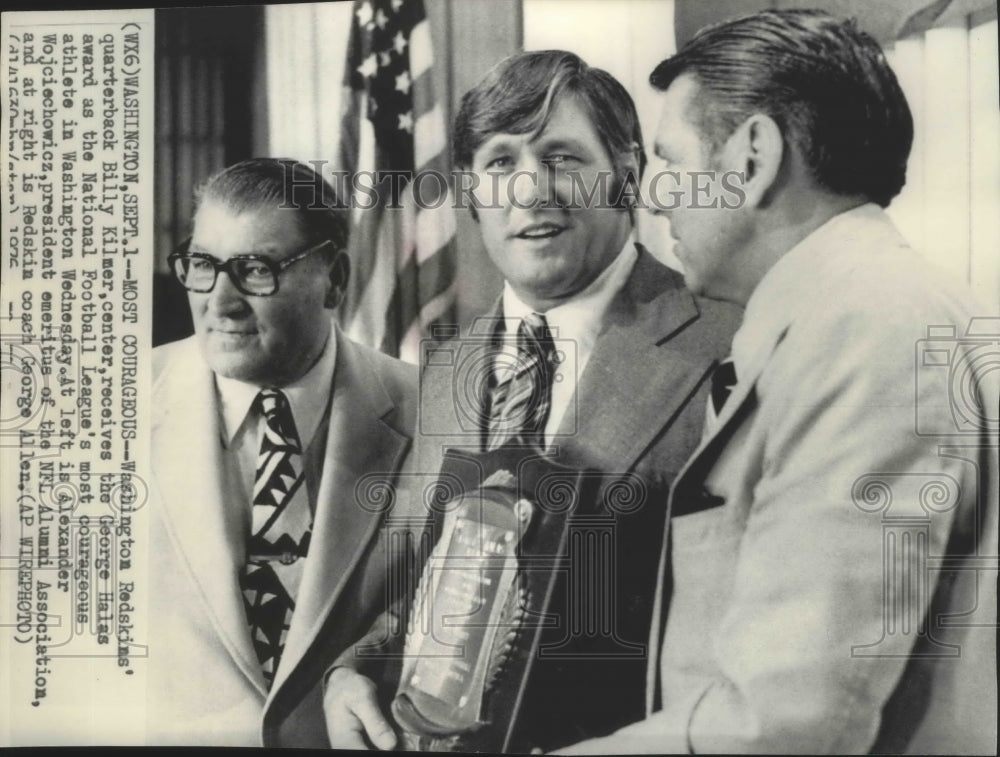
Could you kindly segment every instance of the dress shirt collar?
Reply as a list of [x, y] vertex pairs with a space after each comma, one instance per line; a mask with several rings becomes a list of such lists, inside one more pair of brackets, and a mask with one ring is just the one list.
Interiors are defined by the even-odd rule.
[[[309, 371], [297, 380], [281, 388], [288, 399], [303, 450], [310, 443], [326, 408], [330, 393], [336, 361], [336, 330], [332, 328], [321, 356]], [[223, 440], [227, 448], [246, 419], [255, 398], [262, 387], [233, 379], [215, 375], [219, 393], [223, 426]]]
[[[599, 333], [604, 316], [612, 300], [624, 285], [637, 261], [638, 255], [633, 234], [630, 234], [623, 248], [615, 259], [590, 285], [567, 301], [550, 309], [543, 313], [555, 339], [572, 339], [578, 354], [588, 355]], [[515, 338], [518, 325], [523, 318], [535, 311], [521, 300], [508, 282], [504, 286], [502, 306], [506, 327], [505, 341]]]
[[734, 336], [732, 351], [737, 377], [756, 374], [770, 354], [771, 348], [797, 311], [813, 302], [813, 285], [820, 286], [825, 277], [824, 271], [839, 265], [837, 251], [850, 246], [857, 240], [870, 240], [876, 234], [894, 232], [887, 216], [878, 205], [867, 203], [834, 216], [789, 250], [762, 278], [748, 300], [741, 326]]

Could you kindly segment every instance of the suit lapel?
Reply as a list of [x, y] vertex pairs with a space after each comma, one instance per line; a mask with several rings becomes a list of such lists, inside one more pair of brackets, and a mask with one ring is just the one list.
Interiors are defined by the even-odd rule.
[[[670, 347], [670, 338], [700, 315], [692, 295], [680, 285], [681, 280], [653, 258], [640, 244], [639, 256], [632, 274], [611, 304], [567, 412], [552, 443], [559, 447], [559, 460], [571, 465], [578, 460], [607, 471], [629, 471], [641, 454], [697, 390], [709, 366], [693, 365], [689, 356]], [[473, 408], [473, 383], [485, 384], [484, 373], [467, 370], [467, 366], [492, 367], [488, 346], [497, 318], [502, 317], [502, 302], [498, 299], [489, 313], [474, 322], [461, 345], [452, 350], [450, 360], [428, 361], [420, 380], [424, 407], [436, 409], [432, 417], [425, 413], [420, 422], [421, 437], [431, 428], [433, 439], [420, 445], [434, 444], [434, 454], [425, 453], [420, 461], [429, 471], [431, 462], [439, 465], [443, 449], [452, 446], [480, 446], [481, 437], [472, 433], [454, 433], [461, 425], [454, 420], [454, 413], [462, 413], [466, 427], [482, 408]], [[650, 417], [663, 418], [663, 424], [654, 428], [649, 425]], [[664, 394], [664, 385], [672, 389]]]
[[157, 491], [169, 493], [161, 499], [168, 531], [203, 602], [205, 611], [223, 644], [236, 664], [262, 693], [266, 693], [265, 682], [247, 630], [247, 621], [237, 578], [244, 561], [244, 522], [240, 510], [248, 504], [232, 502], [225, 492], [223, 477], [225, 471], [220, 440], [219, 412], [213, 376], [197, 352], [197, 344], [191, 340], [189, 358], [175, 366], [163, 395], [153, 402], [159, 414], [152, 433], [155, 440], [154, 471], [158, 471]]
[[[725, 444], [753, 406], [756, 384], [771, 355], [784, 336], [787, 323], [774, 330], [771, 338], [764, 340], [744, 366], [739, 367], [738, 381], [724, 405], [712, 432], [706, 434], [676, 477], [668, 499], [667, 523], [665, 534], [669, 538], [669, 525], [672, 517], [689, 513], [687, 503], [676, 501], [683, 497], [694, 497], [702, 488], [702, 483]], [[649, 648], [656, 656], [650, 659], [658, 659], [661, 640], [664, 632], [665, 613], [669, 603], [669, 539], [665, 538], [661, 549], [660, 566], [654, 598], [654, 622], [651, 628]], [[656, 702], [659, 679], [658, 665], [650, 665], [647, 678], [646, 702], [647, 713], [651, 713]]]
[[[628, 471], [647, 447], [685, 404], [703, 379], [706, 367], [693, 364], [688, 357], [670, 347], [669, 338], [698, 316], [698, 310], [690, 294], [640, 247], [640, 256], [625, 286], [612, 302], [590, 357], [584, 369], [570, 407], [553, 442], [561, 447], [561, 456], [570, 462], [581, 458], [605, 471]], [[662, 425], [650, 425], [650, 418], [662, 419]]]
[[722, 446], [743, 417], [748, 406], [754, 396], [756, 384], [771, 355], [784, 336], [788, 324], [784, 324], [773, 332], [770, 339], [765, 340], [754, 353], [745, 366], [740, 366], [737, 383], [726, 401], [711, 433], [705, 435], [696, 449], [678, 475], [671, 492], [669, 517], [677, 513], [674, 501], [675, 494], [689, 490], [689, 486], [695, 484], [707, 465], [711, 465]]
[[310, 549], [291, 627], [272, 689], [272, 697], [307, 652], [382, 522], [381, 514], [359, 504], [356, 487], [367, 474], [385, 472], [388, 480], [398, 468], [411, 440], [391, 427], [383, 418], [396, 408], [376, 374], [367, 363], [365, 356], [337, 330], [337, 359], [330, 412], [330, 420]]
[[502, 315], [501, 301], [497, 300], [490, 312], [483, 316], [475, 319], [463, 336], [437, 346], [425, 355], [421, 379], [421, 413], [418, 419], [418, 433], [421, 441], [418, 460], [421, 474], [433, 475], [439, 470], [445, 448], [462, 447], [481, 451], [488, 420], [485, 416], [484, 401], [494, 364], [491, 343], [498, 318]]

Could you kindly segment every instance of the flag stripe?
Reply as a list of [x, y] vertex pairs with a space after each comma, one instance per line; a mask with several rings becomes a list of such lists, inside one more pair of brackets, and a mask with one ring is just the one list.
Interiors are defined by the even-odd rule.
[[417, 267], [419, 273], [417, 283], [421, 296], [421, 300], [426, 302], [446, 291], [455, 278], [454, 258], [443, 250]]
[[442, 113], [439, 106], [435, 105], [430, 111], [417, 118], [414, 127], [415, 163], [418, 171], [423, 170], [439, 155], [443, 154], [447, 148]]
[[410, 37], [410, 75], [415, 79], [424, 72], [431, 70], [433, 63], [433, 57], [429, 22], [425, 20], [415, 26]]
[[422, 264], [440, 251], [447, 247], [454, 237], [456, 232], [456, 224], [452, 200], [450, 192], [446, 192], [446, 196], [443, 203], [440, 207], [426, 209], [419, 212], [416, 219], [416, 253], [418, 266]]
[[[375, 254], [369, 256], [374, 264], [369, 273], [368, 277], [359, 283], [361, 289], [357, 305], [349, 317], [344, 317], [349, 337], [364, 344], [373, 345], [381, 345], [385, 335], [384, 315], [389, 307], [392, 292], [396, 284], [395, 265], [395, 250], [400, 241], [397, 237], [398, 229], [394, 223], [381, 223], [377, 229], [377, 245]], [[399, 212], [387, 210], [386, 213]]]
[[398, 333], [403, 333], [412, 321], [417, 319], [420, 313], [420, 301], [427, 302], [448, 291], [455, 277], [453, 257], [443, 250], [418, 266], [411, 261], [397, 275], [397, 286], [387, 310], [387, 322], [395, 312], [405, 314], [405, 318], [396, 321], [395, 325], [400, 327]]
[[[352, 275], [341, 314], [351, 337], [398, 355], [402, 338], [424, 333], [429, 321], [454, 314], [454, 242], [456, 225], [446, 171], [448, 145], [443, 112], [435, 97], [431, 31], [421, 0], [355, 0], [345, 74], [345, 91], [340, 168], [347, 171], [402, 171], [417, 174], [422, 170], [437, 170], [441, 176], [417, 179], [418, 202], [412, 181], [395, 197], [387, 180], [378, 185], [378, 208], [353, 209], [350, 248]], [[369, 193], [357, 192], [356, 200], [371, 201]], [[402, 207], [384, 207], [391, 199]]]
[[[351, 272], [346, 289], [343, 312], [345, 320], [350, 321], [357, 311], [363, 291], [372, 277], [377, 261], [370, 248], [370, 240], [376, 240], [385, 210], [381, 204], [374, 204], [367, 193], [352, 192], [351, 231], [348, 242], [348, 253], [351, 265]], [[357, 176], [361, 171], [375, 172], [378, 151], [372, 124], [364, 119], [358, 127], [359, 158], [348, 170], [351, 176]], [[368, 181], [365, 187], [374, 182]]]
[[437, 103], [435, 96], [435, 85], [433, 71], [429, 70], [412, 77], [411, 90], [411, 96], [415, 118], [425, 114], [434, 108]]
[[456, 286], [454, 279], [448, 288], [437, 297], [428, 302], [421, 310], [419, 317], [410, 327], [400, 341], [399, 356], [408, 362], [419, 363], [419, 353], [421, 340], [432, 339], [430, 328], [442, 318], [449, 322], [454, 320], [453, 308], [456, 296]]

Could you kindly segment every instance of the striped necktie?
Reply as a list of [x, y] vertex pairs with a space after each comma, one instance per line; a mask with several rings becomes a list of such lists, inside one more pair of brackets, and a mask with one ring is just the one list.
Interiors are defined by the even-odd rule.
[[258, 395], [253, 406], [265, 419], [254, 481], [251, 536], [247, 548], [247, 559], [240, 580], [252, 640], [268, 684], [273, 681], [291, 621], [311, 534], [312, 520], [301, 464], [302, 452], [290, 406], [286, 397], [280, 390], [264, 389]]
[[549, 412], [554, 371], [554, 344], [545, 317], [535, 312], [521, 320], [517, 336], [517, 358], [513, 366], [504, 366], [503, 373], [492, 394], [489, 422], [487, 450], [495, 450], [511, 439], [544, 447], [544, 431]]

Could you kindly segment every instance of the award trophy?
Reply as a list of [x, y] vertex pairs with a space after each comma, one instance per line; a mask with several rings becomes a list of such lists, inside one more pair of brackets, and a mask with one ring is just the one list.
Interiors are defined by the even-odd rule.
[[444, 751], [506, 751], [510, 743], [521, 697], [540, 635], [560, 556], [564, 553], [569, 516], [596, 496], [593, 476], [558, 465], [532, 448], [509, 445], [488, 453], [470, 454], [447, 450], [438, 481], [447, 482], [455, 494], [447, 506], [441, 536], [423, 573], [414, 601], [411, 626], [406, 643], [406, 661], [391, 711], [403, 732], [404, 749]]

